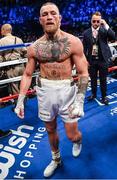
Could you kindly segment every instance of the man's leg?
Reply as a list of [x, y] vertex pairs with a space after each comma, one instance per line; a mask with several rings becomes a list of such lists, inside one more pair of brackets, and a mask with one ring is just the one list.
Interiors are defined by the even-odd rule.
[[107, 93], [107, 81], [108, 67], [104, 66], [105, 67], [101, 67], [99, 71], [100, 83], [101, 92], [102, 96], [102, 103], [105, 103], [103, 104], [108, 105], [108, 101], [106, 97]]
[[57, 132], [57, 126], [56, 119], [55, 119], [51, 122], [45, 122], [46, 129], [48, 134], [49, 141], [51, 148], [52, 157], [52, 161], [50, 163], [46, 168], [44, 171], [44, 175], [45, 177], [49, 177], [49, 176], [53, 175], [54, 171], [60, 166], [61, 162], [61, 160], [59, 148], [59, 138]]
[[50, 122], [45, 122], [46, 129], [47, 131], [50, 144], [51, 148], [53, 152], [57, 152], [58, 150], [59, 140], [58, 135], [56, 131], [57, 127], [56, 120], [54, 120]]
[[74, 123], [65, 123], [65, 127], [67, 136], [73, 143], [72, 153], [74, 157], [76, 157], [80, 154], [82, 147], [82, 135], [80, 131], [78, 129], [77, 122], [72, 122]]

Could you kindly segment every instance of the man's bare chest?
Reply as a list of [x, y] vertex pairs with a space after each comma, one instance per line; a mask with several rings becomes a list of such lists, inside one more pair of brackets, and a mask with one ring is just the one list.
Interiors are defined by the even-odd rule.
[[36, 56], [39, 61], [43, 63], [48, 62], [60, 62], [65, 60], [70, 57], [71, 53], [71, 45], [67, 38], [63, 38], [63, 39], [51, 41], [41, 42], [37, 43], [35, 47], [36, 52]]

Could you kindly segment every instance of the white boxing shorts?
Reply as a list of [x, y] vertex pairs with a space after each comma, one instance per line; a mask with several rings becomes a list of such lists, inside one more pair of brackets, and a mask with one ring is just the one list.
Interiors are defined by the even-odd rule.
[[68, 79], [66, 80], [49, 80], [41, 78], [40, 80], [41, 84], [41, 87], [37, 86], [36, 89], [38, 102], [39, 112], [39, 118], [44, 121], [46, 122], [50, 122], [51, 121], [59, 115], [61, 115], [60, 116], [64, 122], [69, 123], [75, 122], [78, 121], [78, 118], [71, 119], [69, 116], [69, 107], [74, 103], [76, 95], [76, 86], [73, 80]]

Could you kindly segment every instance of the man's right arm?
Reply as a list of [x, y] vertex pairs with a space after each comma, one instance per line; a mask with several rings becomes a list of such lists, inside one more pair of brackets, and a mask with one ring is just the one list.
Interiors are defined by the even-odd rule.
[[23, 75], [21, 80], [20, 87], [20, 92], [17, 103], [15, 110], [15, 112], [19, 118], [20, 117], [22, 120], [24, 117], [24, 100], [27, 92], [31, 84], [32, 79], [32, 75], [35, 69], [36, 63], [34, 56], [33, 48], [31, 47], [29, 47], [28, 50], [28, 61]]
[[32, 75], [35, 69], [36, 64], [35, 57], [34, 53], [33, 46], [31, 46], [27, 49], [28, 57], [28, 62], [27, 62], [25, 70], [21, 80], [20, 87], [20, 94], [26, 95], [27, 92], [31, 84], [32, 79]]
[[25, 69], [24, 73], [21, 80], [20, 87], [20, 94], [26, 95], [27, 92], [31, 84], [32, 79], [32, 75], [35, 69], [35, 64], [36, 66], [34, 58], [30, 57], [29, 59], [28, 57], [28, 62]]

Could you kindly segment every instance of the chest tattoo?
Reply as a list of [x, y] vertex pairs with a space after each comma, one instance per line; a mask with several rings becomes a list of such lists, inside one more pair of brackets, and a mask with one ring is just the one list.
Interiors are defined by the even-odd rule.
[[63, 60], [67, 57], [69, 56], [70, 52], [70, 44], [71, 46], [70, 40], [69, 42], [67, 37], [59, 40], [53, 40], [42, 42], [38, 42], [35, 46], [36, 55], [39, 60], [44, 63], [45, 62], [53, 62], [57, 61], [58, 62]]

